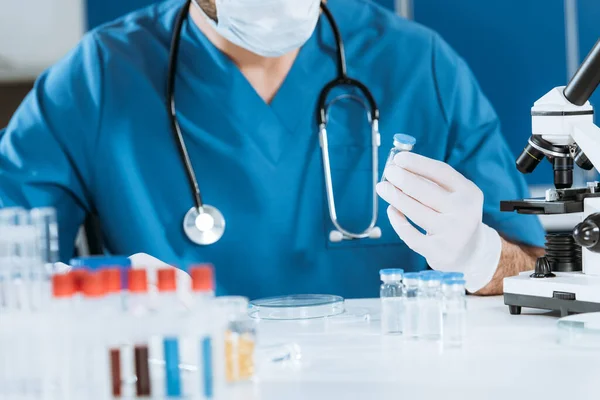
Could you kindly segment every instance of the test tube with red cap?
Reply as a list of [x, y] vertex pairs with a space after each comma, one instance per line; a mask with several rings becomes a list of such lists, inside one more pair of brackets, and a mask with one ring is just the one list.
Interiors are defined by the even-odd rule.
[[73, 311], [74, 303], [74, 298], [76, 291], [74, 279], [74, 275], [70, 272], [65, 274], [56, 274], [52, 276], [52, 310], [56, 313], [68, 313]]
[[175, 268], [162, 268], [157, 270], [157, 280], [158, 298], [157, 307], [159, 311], [175, 311], [179, 306], [179, 301], [177, 295], [177, 280]]
[[107, 295], [107, 282], [104, 275], [101, 271], [87, 271], [83, 274], [79, 274], [82, 279], [82, 290], [83, 298], [77, 323], [83, 326], [84, 333], [75, 338], [77, 344], [74, 349], [73, 380], [75, 387], [74, 398], [108, 398], [110, 394], [110, 387], [105, 383], [109, 381], [108, 375], [109, 371], [109, 354], [106, 350], [107, 339], [105, 322], [112, 311], [109, 307]]
[[121, 270], [117, 267], [113, 268], [109, 267], [101, 270], [100, 273], [105, 281], [106, 291], [106, 303], [108, 308], [112, 311], [123, 311], [124, 308], [123, 303], [123, 297], [121, 291]]
[[214, 273], [214, 267], [210, 264], [197, 264], [199, 265], [194, 265], [189, 268], [189, 272], [192, 279], [192, 293], [195, 307], [199, 307], [203, 303], [214, 298], [215, 294]]
[[147, 271], [144, 269], [131, 269], [127, 271], [128, 281], [128, 289], [129, 289], [127, 297], [127, 311], [131, 314], [139, 316], [149, 312], [150, 308], [150, 299], [148, 289], [148, 280]]
[[[68, 367], [70, 362], [69, 352], [72, 345], [70, 332], [71, 332], [76, 321], [74, 318], [76, 289], [75, 284], [75, 277], [73, 272], [61, 274], [56, 274], [52, 276], [52, 298], [49, 316], [60, 333], [48, 339], [53, 340], [46, 353], [47, 360], [50, 364], [47, 368], [46, 372], [49, 376], [43, 389], [49, 391], [48, 398], [67, 398], [70, 396], [69, 391], [72, 385], [70, 378], [71, 372]], [[48, 340], [45, 340], [46, 346], [48, 346]]]

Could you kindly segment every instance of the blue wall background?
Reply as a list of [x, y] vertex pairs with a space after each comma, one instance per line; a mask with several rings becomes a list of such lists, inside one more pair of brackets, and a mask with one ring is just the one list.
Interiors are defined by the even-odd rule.
[[[505, 135], [515, 156], [521, 152], [531, 132], [530, 108], [533, 102], [555, 86], [567, 84], [567, 75], [564, 12], [564, 3], [560, 0], [464, 0], [458, 1], [436, 0], [413, 0], [415, 20], [439, 32], [470, 65], [485, 92], [495, 107], [500, 117]], [[600, 36], [600, 0], [578, 0], [580, 51], [582, 60]], [[88, 26], [91, 28], [138, 8], [151, 4], [154, 0], [88, 0]], [[545, 162], [533, 174], [527, 177], [529, 183], [551, 183], [552, 173], [549, 163]], [[374, 0], [384, 6], [393, 9], [395, 0]], [[600, 106], [600, 93], [596, 93], [591, 102]]]

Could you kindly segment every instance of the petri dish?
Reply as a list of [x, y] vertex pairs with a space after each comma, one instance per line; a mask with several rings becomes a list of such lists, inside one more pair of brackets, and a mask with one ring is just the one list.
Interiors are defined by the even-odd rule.
[[303, 294], [299, 295], [291, 295], [265, 298], [251, 301], [249, 309], [249, 316], [256, 319], [273, 320], [299, 320], [323, 318], [334, 316], [344, 313], [345, 309], [344, 299], [340, 296], [317, 294]]
[[573, 315], [559, 319], [557, 323], [557, 339], [559, 344], [566, 346], [582, 348], [589, 348], [600, 349], [600, 312], [590, 313]]

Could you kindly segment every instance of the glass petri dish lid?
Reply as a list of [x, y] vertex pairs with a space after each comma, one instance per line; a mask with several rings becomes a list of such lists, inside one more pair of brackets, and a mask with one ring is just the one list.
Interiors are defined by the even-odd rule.
[[249, 311], [249, 316], [256, 319], [273, 320], [298, 320], [324, 318], [338, 315], [344, 313], [345, 309], [344, 299], [339, 296], [319, 294], [299, 294], [265, 298], [254, 300], [250, 302]]

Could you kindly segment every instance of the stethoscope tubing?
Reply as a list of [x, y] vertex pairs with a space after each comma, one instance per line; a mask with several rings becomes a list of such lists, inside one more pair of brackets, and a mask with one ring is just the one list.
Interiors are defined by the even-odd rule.
[[[377, 184], [378, 163], [377, 150], [379, 146], [379, 110], [371, 91], [361, 82], [347, 76], [347, 70], [344, 45], [339, 28], [327, 6], [321, 2], [321, 9], [331, 27], [337, 47], [337, 77], [326, 84], [319, 94], [317, 114], [317, 125], [319, 129], [319, 139], [321, 144], [324, 172], [330, 217], [335, 228], [345, 237], [354, 239], [368, 237], [371, 230], [375, 227], [378, 211], [376, 194], [373, 186], [373, 214], [371, 222], [366, 230], [357, 234], [348, 231], [342, 228], [337, 218], [327, 143], [327, 98], [334, 88], [341, 86], [357, 88], [366, 99], [369, 105], [368, 116], [372, 131], [373, 185]], [[199, 216], [204, 212], [203, 207], [205, 207], [195, 171], [192, 165], [182, 131], [178, 121], [175, 100], [175, 84], [177, 73], [177, 63], [183, 26], [189, 14], [189, 9], [193, 0], [187, 0], [177, 15], [175, 22], [174, 31], [171, 41], [167, 78], [166, 95], [168, 116], [171, 129], [192, 194], [195, 208]], [[205, 206], [216, 212], [221, 215], [219, 211], [213, 207]], [[186, 231], [191, 240], [200, 244], [198, 240], [193, 240]]]

